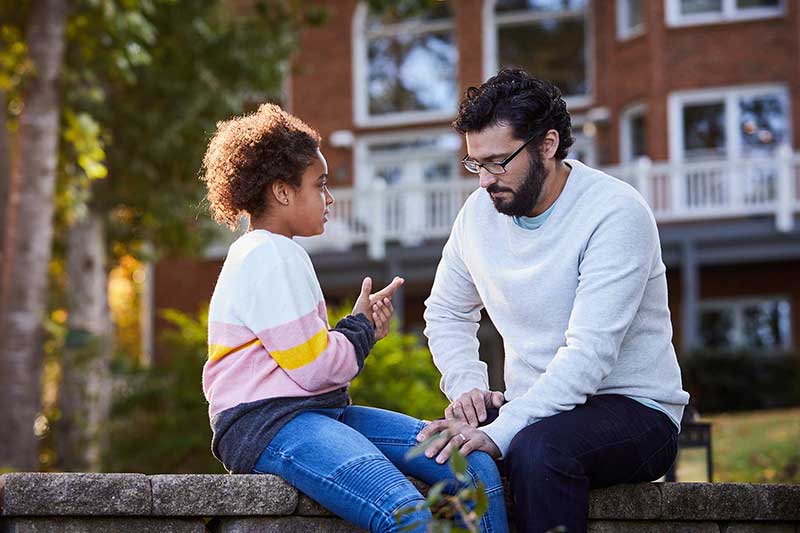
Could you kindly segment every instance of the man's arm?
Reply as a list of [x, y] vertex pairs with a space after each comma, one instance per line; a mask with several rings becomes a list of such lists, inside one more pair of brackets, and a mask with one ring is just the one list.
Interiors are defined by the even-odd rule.
[[589, 240], [579, 265], [578, 285], [565, 337], [567, 343], [559, 349], [544, 373], [525, 394], [504, 405], [497, 419], [483, 428], [504, 455], [517, 432], [540, 419], [568, 410], [586, 401], [587, 396], [594, 394], [615, 365], [622, 341], [639, 307], [652, 270], [659, 243], [656, 224], [647, 206], [628, 196], [614, 198], [615, 210], [601, 222]]
[[483, 305], [473, 281], [464, 263], [461, 247], [463, 208], [453, 226], [450, 237], [444, 247], [442, 257], [437, 269], [430, 297], [425, 302], [426, 309], [424, 315], [426, 326], [424, 333], [428, 339], [434, 362], [442, 375], [440, 386], [442, 390], [451, 401], [473, 388], [489, 390], [487, 365], [479, 360], [477, 332], [479, 327], [480, 313]]

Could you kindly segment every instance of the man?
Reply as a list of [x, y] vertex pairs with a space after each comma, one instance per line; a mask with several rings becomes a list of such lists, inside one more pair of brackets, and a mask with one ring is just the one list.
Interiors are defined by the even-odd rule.
[[[560, 525], [572, 533], [586, 530], [589, 488], [658, 479], [675, 460], [681, 415], [690, 395], [682, 390], [680, 370], [672, 343], [665, 272], [656, 224], [648, 206], [636, 190], [621, 181], [574, 160], [565, 159], [572, 142], [570, 117], [558, 88], [521, 70], [504, 69], [484, 84], [467, 90], [453, 126], [466, 137], [465, 168], [480, 176], [480, 188], [469, 197], [455, 221], [426, 304], [426, 334], [436, 364], [442, 374], [441, 387], [451, 401], [443, 420], [431, 423], [417, 436], [420, 441], [456, 423], [457, 429], [428, 449], [427, 455], [443, 462], [457, 449], [464, 455], [479, 448], [503, 460], [511, 485], [518, 531], [543, 532]], [[484, 306], [504, 341], [506, 393], [489, 391], [486, 365], [478, 360], [477, 324]], [[494, 421], [489, 415], [493, 408], [501, 407]]]

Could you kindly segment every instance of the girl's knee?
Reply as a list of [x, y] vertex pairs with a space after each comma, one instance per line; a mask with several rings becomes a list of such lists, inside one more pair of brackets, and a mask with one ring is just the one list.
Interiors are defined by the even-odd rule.
[[498, 468], [494, 460], [488, 453], [481, 451], [474, 451], [467, 456], [468, 464], [468, 472], [473, 480], [473, 484], [477, 484], [477, 480], [481, 482], [487, 490], [502, 486], [502, 482]]

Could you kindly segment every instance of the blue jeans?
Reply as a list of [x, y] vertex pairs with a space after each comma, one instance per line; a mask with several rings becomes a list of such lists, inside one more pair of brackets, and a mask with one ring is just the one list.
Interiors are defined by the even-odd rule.
[[503, 469], [509, 478], [514, 501], [514, 520], [518, 533], [542, 533], [562, 524], [571, 533], [581, 533], [587, 530], [588, 499], [590, 489], [625, 483], [652, 481], [665, 474], [674, 461], [677, 453], [677, 428], [667, 415], [624, 396], [610, 394], [590, 396], [585, 403], [570, 410], [541, 420], [521, 430], [513, 439], [503, 462]]
[[[452, 480], [451, 491], [459, 488], [448, 464], [441, 465], [423, 455], [407, 460], [406, 453], [417, 445], [416, 435], [425, 426], [424, 422], [399, 413], [369, 407], [350, 406], [343, 408], [320, 409], [301, 413], [284, 426], [265, 449], [257, 462], [254, 473], [268, 473], [278, 475], [334, 513], [354, 524], [374, 532], [395, 532], [417, 521], [425, 523], [432, 517], [427, 508], [404, 517], [397, 523], [394, 512], [422, 503], [425, 499], [405, 476], [410, 475], [431, 485], [442, 480]], [[504, 533], [508, 530], [502, 482], [496, 465], [491, 457], [483, 452], [473, 452], [468, 457], [468, 475], [473, 486], [479, 480], [484, 484], [489, 502], [488, 510], [479, 523], [483, 532]], [[424, 524], [408, 531], [427, 531]]]

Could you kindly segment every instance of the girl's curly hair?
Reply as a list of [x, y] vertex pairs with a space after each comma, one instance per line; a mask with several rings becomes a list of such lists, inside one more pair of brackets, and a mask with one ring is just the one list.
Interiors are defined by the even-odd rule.
[[273, 104], [263, 104], [254, 112], [217, 123], [217, 129], [210, 141], [203, 159], [203, 169], [200, 179], [206, 183], [210, 211], [214, 220], [235, 230], [240, 215], [246, 213], [253, 217], [261, 215], [267, 207], [266, 198], [267, 187], [277, 180], [282, 180], [296, 187], [300, 187], [302, 174], [313, 162], [320, 144], [319, 133], [299, 119]]
[[574, 142], [571, 132], [571, 120], [564, 100], [559, 89], [548, 81], [534, 77], [521, 69], [504, 68], [479, 87], [469, 87], [460, 103], [457, 118], [451, 125], [461, 134], [480, 131], [489, 126], [504, 124], [511, 126], [515, 137], [522, 140], [533, 137], [534, 141], [529, 146], [528, 150], [537, 150], [543, 141], [548, 130], [553, 129], [559, 132], [560, 143], [555, 155], [556, 160], [564, 160]]

